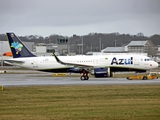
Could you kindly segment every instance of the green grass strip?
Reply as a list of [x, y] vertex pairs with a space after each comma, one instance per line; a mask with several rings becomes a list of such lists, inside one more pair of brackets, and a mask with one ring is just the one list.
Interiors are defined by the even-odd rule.
[[65, 120], [63, 119], [76, 120], [78, 119], [83, 120], [98, 120], [96, 119], [103, 120], [144, 120], [148, 119], [152, 120], [156, 120], [160, 119], [160, 86], [158, 85], [118, 85], [116, 86], [100, 85], [98, 86], [43, 86], [21, 87], [5, 87], [4, 91], [0, 91], [0, 120], [25, 120], [23, 119], [30, 120]]

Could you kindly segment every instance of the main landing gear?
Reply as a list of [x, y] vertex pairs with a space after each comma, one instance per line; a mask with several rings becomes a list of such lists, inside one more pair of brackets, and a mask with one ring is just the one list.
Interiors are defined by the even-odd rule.
[[82, 71], [82, 76], [79, 78], [83, 81], [84, 80], [88, 80], [89, 79], [88, 72], [85, 70]]

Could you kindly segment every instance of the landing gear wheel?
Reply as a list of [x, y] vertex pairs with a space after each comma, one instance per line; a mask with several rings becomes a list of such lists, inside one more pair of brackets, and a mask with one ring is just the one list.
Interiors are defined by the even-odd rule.
[[85, 76], [81, 76], [80, 78], [82, 81], [85, 80]]
[[85, 80], [88, 80], [89, 78], [89, 76], [85, 76]]
[[82, 76], [79, 78], [83, 81], [84, 80], [88, 80], [89, 78], [89, 76]]
[[143, 80], [147, 80], [147, 77], [145, 76], [143, 76]]

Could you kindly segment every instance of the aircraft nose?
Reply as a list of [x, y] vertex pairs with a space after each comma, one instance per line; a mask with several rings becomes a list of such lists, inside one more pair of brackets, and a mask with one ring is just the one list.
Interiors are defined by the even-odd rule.
[[152, 68], [157, 68], [159, 65], [157, 62], [153, 61], [150, 65], [151, 68], [154, 69]]
[[156, 61], [154, 64], [154, 68], [157, 68], [159, 65]]

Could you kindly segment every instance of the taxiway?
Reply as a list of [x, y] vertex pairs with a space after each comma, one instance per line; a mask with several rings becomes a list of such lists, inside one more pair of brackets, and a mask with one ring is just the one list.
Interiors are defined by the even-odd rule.
[[33, 85], [31, 86], [38, 85], [139, 85], [160, 84], [160, 79], [150, 80], [128, 80], [125, 78], [91, 78], [87, 81], [81, 81], [79, 77], [52, 77], [51, 74], [46, 74], [42, 73], [44, 74], [0, 74], [0, 85], [7, 86], [28, 86]]

